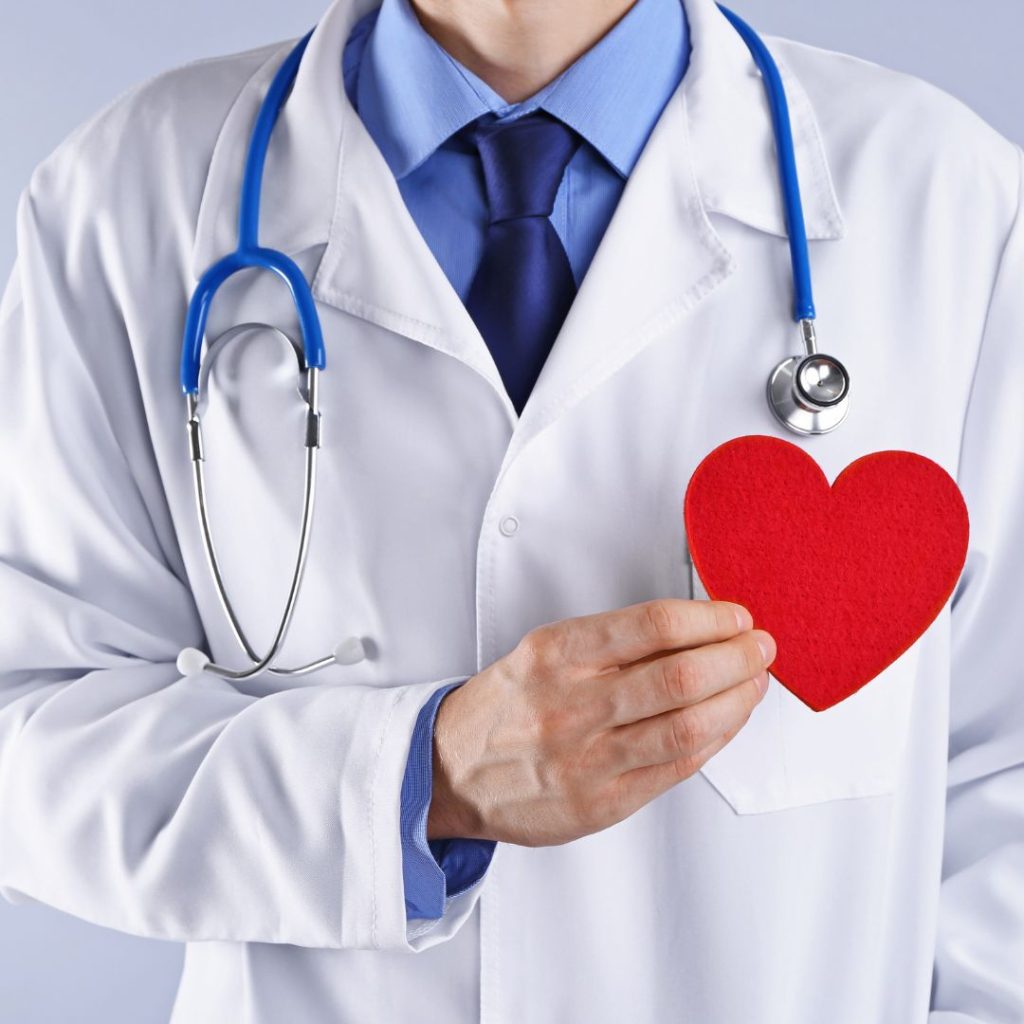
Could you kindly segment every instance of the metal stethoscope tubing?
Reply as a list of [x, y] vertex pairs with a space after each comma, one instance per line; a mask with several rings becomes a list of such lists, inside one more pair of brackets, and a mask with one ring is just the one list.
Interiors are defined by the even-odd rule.
[[[181, 385], [186, 401], [186, 423], [196, 503], [205, 555], [221, 604], [239, 646], [251, 663], [247, 669], [234, 669], [216, 663], [196, 647], [183, 649], [177, 660], [178, 670], [185, 676], [204, 671], [230, 680], [245, 680], [266, 672], [282, 676], [300, 676], [334, 664], [350, 665], [362, 661], [366, 653], [360, 637], [350, 637], [338, 644], [331, 654], [292, 668], [273, 667], [291, 625], [306, 566], [315, 495], [322, 420], [318, 402], [319, 372], [326, 366], [322, 330], [310, 286], [298, 266], [285, 253], [259, 246], [258, 235], [262, 180], [270, 138], [312, 32], [298, 42], [275, 76], [258, 113], [247, 155], [240, 206], [237, 248], [208, 269], [201, 278], [190, 301], [186, 319], [180, 369]], [[210, 307], [219, 288], [238, 272], [251, 268], [271, 270], [284, 280], [290, 290], [301, 332], [306, 412], [304, 496], [298, 546], [288, 597], [273, 640], [265, 655], [259, 656], [247, 637], [230, 600], [213, 541], [203, 466], [205, 460], [199, 405], [202, 350]]]
[[[219, 600], [238, 644], [252, 663], [248, 669], [237, 670], [212, 662], [206, 654], [195, 648], [186, 648], [179, 654], [177, 668], [185, 676], [204, 670], [228, 679], [239, 680], [251, 678], [265, 671], [284, 676], [299, 676], [311, 673], [331, 664], [354, 664], [364, 659], [365, 650], [359, 637], [349, 637], [338, 645], [331, 654], [294, 668], [278, 668], [272, 666], [287, 635], [292, 619], [308, 557], [309, 539], [316, 494], [317, 462], [322, 421], [318, 405], [319, 370], [310, 367], [306, 372], [306, 398], [307, 412], [303, 506], [297, 554], [286, 605], [273, 641], [266, 654], [260, 658], [247, 637], [230, 600], [215, 548], [209, 515], [204, 469], [205, 456], [197, 394], [187, 395], [189, 441], [192, 461], [195, 500], [205, 554]], [[228, 333], [229, 337], [253, 325], [240, 325]]]

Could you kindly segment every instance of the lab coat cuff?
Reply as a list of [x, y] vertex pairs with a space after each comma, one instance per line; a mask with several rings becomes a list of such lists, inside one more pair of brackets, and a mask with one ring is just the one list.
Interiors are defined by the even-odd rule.
[[362, 800], [342, 799], [342, 814], [353, 820], [345, 821], [345, 831], [366, 836], [359, 864], [350, 865], [362, 875], [368, 884], [351, 887], [368, 894], [370, 899], [343, 907], [342, 919], [343, 944], [364, 948], [416, 951], [444, 941], [454, 935], [473, 910], [481, 888], [480, 883], [446, 899], [443, 915], [436, 920], [406, 917], [401, 815], [401, 796], [414, 728], [424, 705], [437, 690], [467, 681], [464, 675], [432, 682], [391, 688], [394, 694], [382, 716], [376, 732], [376, 754], [364, 778], [365, 787]]

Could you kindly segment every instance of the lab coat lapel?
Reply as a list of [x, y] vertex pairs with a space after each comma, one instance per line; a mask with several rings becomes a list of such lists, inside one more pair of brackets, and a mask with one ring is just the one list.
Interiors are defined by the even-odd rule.
[[[340, 56], [344, 41], [358, 17], [374, 6], [376, 0], [336, 0], [314, 31], [301, 62], [295, 82], [274, 129], [268, 151], [260, 207], [260, 244], [294, 255], [307, 247], [327, 243], [331, 232], [337, 185], [338, 152], [344, 105]], [[276, 71], [294, 44], [295, 40], [265, 48], [266, 55], [229, 110], [213, 150], [199, 212], [191, 269], [196, 277], [236, 245], [240, 192], [247, 149], [260, 104]]]
[[[324, 249], [311, 285], [316, 299], [364, 321], [372, 322], [462, 361], [489, 382], [513, 420], [516, 416], [488, 347], [413, 221], [386, 162], [348, 100], [342, 81], [341, 54], [355, 21], [376, 5], [375, 0], [335, 0], [313, 32], [296, 80], [272, 136], [263, 183], [260, 243], [293, 255], [318, 244]], [[292, 44], [271, 49], [230, 110], [213, 152], [199, 214], [191, 268], [195, 278], [236, 244], [239, 194], [248, 138], [266, 87]], [[331, 339], [328, 327], [326, 356], [331, 367]]]
[[[680, 90], [684, 96], [699, 192], [706, 212], [723, 214], [764, 232], [787, 238], [787, 231], [769, 103], [760, 73], [745, 43], [712, 0], [685, 0], [693, 43], [690, 64]], [[815, 111], [799, 78], [777, 53], [771, 35], [762, 37], [775, 58], [782, 79], [789, 110], [807, 236], [812, 242], [842, 239], [845, 227]]]
[[698, 195], [682, 94], [677, 92], [668, 103], [635, 167], [522, 414], [511, 447], [514, 453], [625, 365], [649, 343], [666, 333], [734, 270], [734, 259], [708, 220]]
[[403, 200], [397, 184], [385, 160], [351, 106], [343, 119], [334, 223], [326, 251], [313, 285], [315, 297], [339, 309], [402, 335], [463, 362], [489, 383], [513, 420], [516, 414], [485, 341], [419, 230]]
[[[328, 112], [329, 121], [321, 124], [326, 137], [336, 141], [337, 151], [329, 164], [334, 170], [333, 192], [324, 206], [332, 211], [326, 249], [313, 282], [314, 296], [320, 301], [430, 347], [464, 363], [489, 383], [513, 420], [515, 412], [486, 343], [410, 215], [391, 170], [349, 100], [342, 84], [340, 56], [351, 29], [361, 14], [375, 6], [374, 0], [336, 0], [318, 27], [303, 63], [309, 65], [310, 79], [297, 84], [295, 110], [301, 115], [306, 106]], [[305, 154], [298, 153], [296, 164], [306, 164]], [[299, 84], [309, 88], [309, 92], [298, 92]]]

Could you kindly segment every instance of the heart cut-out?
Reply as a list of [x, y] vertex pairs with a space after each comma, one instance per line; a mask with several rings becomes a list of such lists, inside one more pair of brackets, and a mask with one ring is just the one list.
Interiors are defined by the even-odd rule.
[[908, 451], [879, 451], [857, 459], [843, 470], [832, 485], [814, 459], [795, 444], [770, 436], [745, 436], [728, 441], [712, 451], [694, 471], [684, 498], [684, 518], [692, 562], [710, 598], [738, 602], [750, 610], [756, 626], [773, 634], [778, 652], [769, 672], [812, 710], [822, 711], [847, 698], [887, 668], [919, 638], [939, 614], [952, 593], [966, 560], [969, 531], [968, 511], [956, 482], [939, 464]]

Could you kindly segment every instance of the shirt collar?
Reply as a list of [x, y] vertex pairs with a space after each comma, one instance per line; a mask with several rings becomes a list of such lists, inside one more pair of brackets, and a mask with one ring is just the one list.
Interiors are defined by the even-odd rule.
[[[344, 60], [349, 98], [396, 178], [402, 178], [418, 166], [451, 135], [489, 109], [458, 70], [459, 66], [422, 27], [407, 0], [384, 0], [377, 9], [366, 14], [356, 26], [345, 48]], [[351, 76], [353, 65], [358, 74]]]
[[689, 60], [690, 44], [685, 10], [680, 0], [638, 0], [613, 28], [554, 82], [541, 105], [580, 134], [625, 178], [630, 174], [658, 118], [683, 77]]
[[514, 117], [542, 108], [572, 127], [609, 162], [621, 176], [627, 178], [665, 105], [683, 77], [690, 49], [685, 12], [680, 0], [638, 0], [610, 30], [563, 73], [527, 99], [510, 105], [479, 77], [448, 54], [423, 28], [408, 0], [383, 0], [378, 10], [367, 13], [355, 27], [344, 52], [345, 86], [362, 120], [397, 180], [412, 172], [456, 131], [485, 113]]

